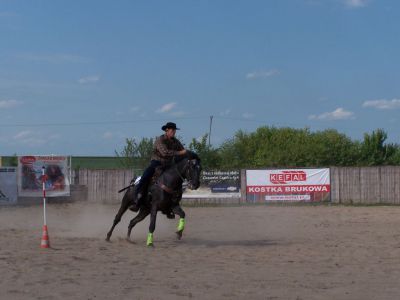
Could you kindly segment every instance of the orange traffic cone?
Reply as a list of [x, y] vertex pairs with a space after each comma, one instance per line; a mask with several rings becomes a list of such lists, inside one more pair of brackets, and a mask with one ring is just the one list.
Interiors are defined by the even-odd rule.
[[50, 248], [49, 238], [48, 234], [48, 230], [47, 225], [43, 225], [43, 230], [41, 242], [41, 248]]

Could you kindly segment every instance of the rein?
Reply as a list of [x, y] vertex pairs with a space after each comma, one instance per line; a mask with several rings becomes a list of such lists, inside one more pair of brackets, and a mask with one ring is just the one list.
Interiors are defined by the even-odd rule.
[[[158, 186], [166, 192], [170, 194], [173, 194], [175, 191], [171, 188], [167, 186], [163, 183], [159, 181], [157, 181]], [[177, 163], [175, 163], [174, 166], [175, 167], [174, 169], [177, 173], [183, 182], [185, 179], [182, 175], [177, 166]], [[187, 160], [186, 165], [189, 161], [189, 158], [188, 161]], [[186, 169], [186, 166], [185, 167]]]
[[157, 182], [158, 186], [166, 192], [170, 194], [173, 194], [175, 191], [171, 188], [170, 188], [164, 184], [160, 182]]
[[178, 169], [177, 164], [175, 164], [175, 169], [179, 176], [182, 180], [183, 181], [186, 179], [183, 177]]

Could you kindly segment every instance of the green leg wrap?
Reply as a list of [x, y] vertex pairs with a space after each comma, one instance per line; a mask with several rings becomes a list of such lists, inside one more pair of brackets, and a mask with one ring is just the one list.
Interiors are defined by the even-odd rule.
[[152, 233], [148, 233], [147, 240], [147, 246], [149, 246], [153, 245], [153, 235]]
[[183, 231], [185, 226], [185, 220], [184, 218], [180, 218], [179, 221], [178, 228], [177, 226], [178, 231]]

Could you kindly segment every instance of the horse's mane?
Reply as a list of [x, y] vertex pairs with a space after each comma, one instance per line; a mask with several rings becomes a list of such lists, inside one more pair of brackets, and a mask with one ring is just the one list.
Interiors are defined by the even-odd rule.
[[198, 153], [192, 152], [194, 151], [187, 150], [186, 155], [188, 159], [193, 160], [191, 159], [195, 159], [199, 161], [200, 161], [200, 157], [196, 154]]
[[177, 165], [179, 165], [183, 163], [187, 160], [191, 160], [195, 159], [199, 161], [200, 163], [200, 159], [199, 157], [195, 152], [188, 150], [187, 151], [185, 155], [174, 156], [173, 160], [172, 160], [169, 162], [167, 164], [164, 169], [164, 172], [171, 169], [173, 167]]
[[189, 159], [190, 160], [195, 159], [199, 161], [200, 161], [200, 159], [198, 155], [194, 152], [190, 150], [186, 150], [186, 154], [185, 155], [175, 156], [174, 159], [174, 163], [179, 163], [183, 160], [185, 159]]

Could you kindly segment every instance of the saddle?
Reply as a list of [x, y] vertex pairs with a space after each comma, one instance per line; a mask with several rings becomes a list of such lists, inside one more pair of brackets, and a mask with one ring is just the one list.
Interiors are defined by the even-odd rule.
[[[148, 187], [153, 184], [157, 182], [157, 180], [161, 175], [164, 170], [164, 166], [160, 166], [156, 168], [155, 172], [150, 180], [143, 188], [144, 195], [145, 194], [147, 194]], [[133, 186], [135, 189], [141, 179], [141, 176], [137, 176], [139, 177], [135, 177], [130, 181], [130, 185], [128, 186]], [[125, 189], [119, 190], [122, 191], [127, 188], [123, 188]]]
[[[166, 165], [162, 165], [162, 166], [157, 167], [152, 177], [148, 183], [143, 185], [142, 189], [143, 195], [143, 197], [148, 198], [151, 203], [151, 198], [152, 196], [150, 190], [149, 192], [149, 187], [153, 184], [157, 184], [157, 181], [159, 177], [160, 177], [167, 167]], [[182, 197], [182, 189], [180, 189], [176, 191], [170, 189], [166, 192], [168, 192], [173, 195], [172, 196], [171, 200], [172, 202], [170, 207], [166, 210], [161, 212], [166, 215], [168, 219], [174, 219], [175, 217], [174, 213], [172, 211], [172, 207], [178, 205]], [[131, 180], [131, 185], [133, 185], [135, 189], [136, 189], [141, 177], [138, 177]], [[135, 212], [140, 208], [135, 205], [134, 205], [130, 207], [130, 211], [131, 210]], [[161, 186], [161, 188], [165, 188], [169, 189], [168, 188], [164, 186], [165, 187]]]
[[162, 174], [165, 169], [165, 166], [158, 166], [155, 171], [150, 181], [149, 185], [150, 185], [157, 182], [157, 180]]

